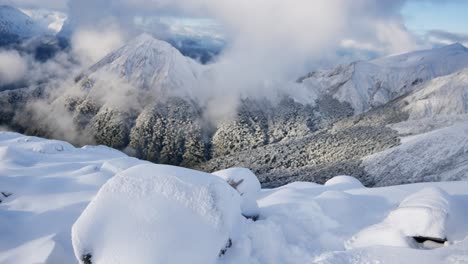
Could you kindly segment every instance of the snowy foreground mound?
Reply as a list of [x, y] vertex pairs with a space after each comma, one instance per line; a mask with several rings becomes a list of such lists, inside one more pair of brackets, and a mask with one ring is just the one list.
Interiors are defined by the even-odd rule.
[[[173, 167], [156, 165], [128, 157], [120, 152], [104, 147], [86, 147], [78, 149], [64, 142], [45, 140], [13, 133], [0, 133], [0, 248], [0, 263], [183, 263], [418, 263], [468, 263], [468, 182], [428, 183], [370, 189], [365, 188], [353, 177], [339, 176], [322, 185], [298, 182], [275, 189], [261, 190], [250, 172], [245, 169], [232, 169], [211, 174]], [[244, 217], [241, 208], [246, 197], [257, 206], [258, 220]]]
[[72, 236], [76, 255], [82, 260], [89, 259], [94, 263], [215, 263], [220, 253], [227, 246], [234, 224], [241, 218], [239, 196], [236, 191], [223, 181], [212, 175], [181, 168], [158, 165], [147, 164], [134, 167], [114, 177], [104, 185], [73, 227]]

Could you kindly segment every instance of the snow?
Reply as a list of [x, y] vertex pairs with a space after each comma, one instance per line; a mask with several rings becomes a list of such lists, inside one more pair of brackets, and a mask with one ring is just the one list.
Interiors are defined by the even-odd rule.
[[[344, 176], [335, 177], [325, 185], [297, 182], [274, 189], [255, 189], [260, 218], [256, 221], [242, 218], [240, 208], [240, 195], [223, 180], [210, 174], [168, 166], [156, 165], [128, 157], [124, 154], [106, 147], [94, 147], [74, 148], [64, 142], [46, 140], [3, 131], [0, 135], [0, 191], [13, 194], [7, 197], [0, 193], [0, 264], [19, 263], [77, 263], [82, 254], [90, 254], [92, 263], [189, 263], [250, 263], [254, 264], [273, 263], [466, 263], [468, 259], [468, 181], [425, 183], [377, 188], [364, 188], [355, 178]], [[421, 245], [410, 237], [417, 235], [446, 238], [448, 242], [430, 250], [427, 244]], [[252, 175], [243, 169], [232, 169], [232, 175], [248, 178]], [[224, 255], [219, 255], [221, 249], [228, 245], [229, 238], [233, 245], [225, 249]], [[459, 129], [465, 129], [467, 125], [457, 125]], [[418, 138], [407, 140], [417, 142]]]
[[450, 196], [444, 191], [439, 188], [432, 187], [424, 189], [416, 193], [411, 195], [402, 201], [397, 209], [393, 210], [382, 223], [377, 224], [363, 230], [346, 243], [348, 249], [373, 246], [413, 247], [417, 247], [416, 242], [412, 237], [420, 237], [444, 240], [448, 237], [446, 227], [448, 215], [451, 215], [450, 210]]
[[221, 178], [227, 182], [237, 185], [235, 189], [243, 196], [246, 195], [255, 195], [259, 193], [261, 189], [261, 184], [256, 176], [253, 172], [246, 168], [232, 168], [224, 170], [218, 171], [211, 173]]
[[72, 231], [73, 244], [77, 258], [80, 259], [82, 255], [91, 254], [93, 263], [214, 263], [228, 241], [233, 228], [240, 216], [239, 194], [226, 183], [213, 175], [180, 168], [160, 165], [146, 164], [131, 168], [117, 175], [105, 184], [74, 225]]
[[261, 185], [258, 179], [254, 173], [248, 169], [244, 168], [232, 168], [224, 170], [218, 171], [211, 173], [221, 178], [238, 191], [241, 196], [241, 210], [243, 215], [247, 217], [252, 217], [256, 218], [259, 214], [258, 206], [256, 200], [261, 189]]
[[35, 36], [40, 35], [46, 33], [46, 29], [42, 27], [38, 24], [30, 17], [24, 13], [17, 9], [13, 7], [4, 5], [0, 5], [0, 34], [13, 34], [18, 36], [21, 38], [26, 38]]
[[408, 183], [416, 182], [433, 181], [468, 180], [468, 123], [464, 122], [455, 122], [453, 125], [425, 133], [404, 137], [401, 140], [401, 145], [367, 157], [363, 158], [363, 165], [366, 171], [374, 180], [377, 186], [382, 186], [391, 185], [404, 179]]
[[374, 107], [385, 104], [398, 97], [416, 90], [420, 84], [438, 77], [453, 74], [468, 67], [468, 49], [459, 44], [455, 44], [430, 50], [418, 51], [396, 56], [393, 56], [371, 61], [360, 61], [352, 63], [348, 65], [341, 65], [332, 70], [318, 71], [313, 73], [302, 81], [305, 85], [311, 89], [332, 94], [335, 98], [342, 102], [349, 102], [357, 114], [365, 112]]
[[59, 11], [43, 9], [21, 9], [21, 11], [30, 17], [44, 28], [46, 28], [52, 33], [57, 34], [62, 28], [64, 24], [67, 19], [67, 14], [63, 13]]
[[402, 109], [406, 111], [410, 114], [410, 119], [414, 119], [431, 118], [435, 116], [452, 116], [468, 114], [468, 68], [450, 75], [434, 79], [425, 84], [414, 93], [404, 99], [409, 104]]
[[[106, 85], [110, 85], [116, 82], [116, 76], [127, 83], [144, 91], [149, 90], [161, 96], [189, 96], [189, 98], [195, 98], [192, 94], [194, 88], [198, 83], [199, 77], [204, 67], [191, 59], [182, 55], [179, 51], [168, 43], [154, 38], [147, 34], [142, 34], [125, 45], [116, 51], [109, 54], [86, 71], [84, 75], [97, 82], [94, 86], [99, 86], [100, 81]], [[100, 93], [99, 89], [95, 92]]]
[[340, 189], [343, 190], [349, 189], [364, 188], [363, 184], [358, 180], [355, 178], [351, 176], [336, 176], [326, 182], [324, 185], [330, 187], [335, 187]]
[[74, 258], [71, 242], [70, 233], [71, 227], [83, 210], [99, 189], [115, 173], [102, 166], [106, 163], [111, 164], [116, 160], [128, 159], [127, 166], [133, 166], [144, 162], [129, 158], [124, 154], [117, 151], [108, 151], [107, 147], [93, 147], [75, 148], [65, 142], [29, 137], [14, 133], [0, 132], [0, 192], [12, 193], [8, 198], [0, 194], [0, 231], [2, 235], [0, 241], [0, 263], [26, 263], [74, 263]]

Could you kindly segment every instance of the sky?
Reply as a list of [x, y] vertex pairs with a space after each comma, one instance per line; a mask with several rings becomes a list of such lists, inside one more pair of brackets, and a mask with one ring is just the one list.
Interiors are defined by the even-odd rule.
[[423, 3], [419, 2], [408, 2], [402, 10], [405, 22], [409, 30], [422, 35], [432, 30], [439, 30], [461, 34], [468, 34], [468, 21], [467, 17], [468, 11], [468, 1], [454, 1], [447, 3], [427, 2]]
[[[157, 37], [164, 38], [181, 35], [202, 39], [224, 40], [219, 43], [226, 43], [230, 57], [244, 57], [251, 62], [253, 53], [261, 61], [261, 66], [270, 66], [265, 61], [284, 53], [288, 53], [285, 64], [308, 65], [312, 63], [333, 64], [360, 59], [367, 59], [401, 53], [459, 42], [468, 46], [468, 19], [464, 18], [468, 10], [468, 0], [329, 0], [325, 1], [295, 0], [116, 0], [0, 0], [0, 4], [8, 4], [25, 9], [48, 9], [59, 10], [67, 14], [72, 22], [68, 25], [84, 37], [90, 49], [95, 43], [91, 36], [109, 36], [108, 47], [96, 48], [92, 57], [100, 57], [99, 50], [106, 51], [126, 41], [141, 31], [148, 31]], [[81, 34], [83, 30], [90, 34]], [[301, 61], [295, 60], [307, 57]]]

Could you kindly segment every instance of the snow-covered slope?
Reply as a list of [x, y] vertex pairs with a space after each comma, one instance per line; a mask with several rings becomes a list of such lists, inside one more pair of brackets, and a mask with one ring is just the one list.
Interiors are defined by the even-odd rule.
[[417, 87], [415, 91], [408, 95], [399, 99], [396, 103], [400, 106], [402, 111], [408, 114], [409, 119], [402, 122], [387, 126], [399, 132], [401, 139], [401, 145], [367, 157], [362, 160], [369, 179], [373, 179], [378, 186], [427, 181], [442, 181], [468, 179], [468, 151], [468, 69], [453, 74], [433, 79]]
[[[162, 257], [164, 263], [177, 263], [182, 258], [205, 263], [250, 263], [254, 264], [287, 263], [465, 263], [468, 259], [466, 249], [468, 245], [468, 201], [467, 196], [468, 182], [427, 183], [371, 189], [364, 188], [355, 178], [340, 176], [322, 185], [300, 182], [294, 183], [275, 189], [260, 190], [254, 197], [259, 206], [259, 219], [254, 222], [241, 216], [235, 190], [215, 176], [185, 169], [155, 165], [134, 159], [106, 147], [86, 147], [78, 149], [65, 142], [46, 140], [2, 131], [0, 138], [0, 253], [0, 264], [61, 263], [91, 263], [95, 264], [116, 263], [125, 259], [143, 264], [160, 262]], [[427, 250], [426, 243], [417, 243], [413, 236], [444, 236], [448, 243], [436, 245], [439, 249]], [[405, 232], [414, 222], [413, 215], [429, 225]], [[76, 257], [72, 246], [71, 229], [80, 217], [74, 230]], [[365, 236], [373, 238], [365, 245], [359, 242]], [[440, 214], [431, 214], [428, 208], [437, 209]], [[396, 246], [392, 241], [411, 241]], [[218, 255], [219, 249], [229, 235], [228, 241]], [[186, 237], [188, 231], [194, 237]]]
[[468, 69], [463, 70], [447, 76], [437, 78], [426, 83], [417, 89], [417, 91], [406, 97], [404, 101], [407, 105], [402, 109], [410, 113], [410, 119], [414, 119], [431, 118], [435, 116], [450, 116], [468, 114]]
[[167, 95], [176, 95], [183, 96], [190, 95], [197, 84], [202, 70], [202, 66], [193, 60], [184, 56], [176, 49], [168, 43], [163, 41], [158, 40], [147, 34], [142, 34], [116, 51], [111, 53], [87, 70], [84, 75], [89, 79], [96, 81], [112, 79], [113, 83], [116, 76], [138, 89], [151, 90], [160, 96]]
[[5, 264], [13, 263], [18, 264], [45, 263], [75, 263], [71, 243], [71, 227], [83, 210], [99, 189], [106, 181], [117, 173], [129, 167], [144, 162], [128, 157], [122, 153], [104, 146], [96, 147], [85, 147], [78, 149], [65, 142], [48, 140], [11, 133], [0, 132], [0, 211], [0, 263]]
[[398, 97], [406, 94], [416, 89], [418, 85], [434, 78], [454, 73], [468, 67], [468, 50], [460, 44], [455, 44], [430, 50], [419, 51], [401, 55], [383, 58], [371, 61], [360, 61], [352, 63], [348, 65], [341, 65], [334, 69], [330, 70], [313, 72], [299, 80], [312, 89], [316, 89], [324, 93], [329, 93], [339, 100], [350, 103], [357, 113], [362, 113], [376, 106], [382, 105]]
[[25, 38], [28, 38], [39, 35], [43, 34], [47, 31], [42, 26], [37, 23], [30, 17], [24, 13], [17, 9], [13, 7], [4, 5], [0, 5], [0, 37], [1, 39], [0, 44], [8, 44], [8, 41], [14, 41]]
[[395, 184], [430, 181], [468, 180], [468, 124], [464, 121], [444, 128], [421, 134], [402, 138], [401, 145], [367, 157], [363, 160], [363, 164], [367, 172], [376, 183], [377, 186], [386, 186]]

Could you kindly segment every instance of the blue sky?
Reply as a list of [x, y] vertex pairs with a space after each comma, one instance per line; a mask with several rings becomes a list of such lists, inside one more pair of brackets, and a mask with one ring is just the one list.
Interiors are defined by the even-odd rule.
[[468, 34], [468, 1], [453, 1], [445, 2], [441, 1], [437, 2], [413, 2], [415, 1], [407, 3], [402, 11], [405, 21], [405, 23], [409, 30], [418, 34], [423, 35], [431, 30], [439, 30], [448, 31], [453, 33]]

